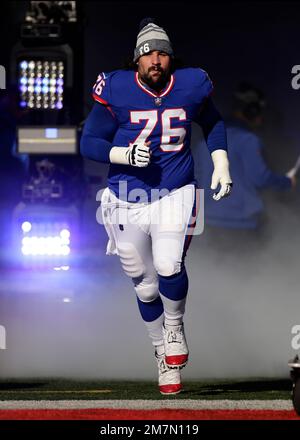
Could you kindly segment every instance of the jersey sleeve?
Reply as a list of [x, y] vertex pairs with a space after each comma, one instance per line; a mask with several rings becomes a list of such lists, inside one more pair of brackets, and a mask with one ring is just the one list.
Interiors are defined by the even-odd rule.
[[110, 162], [109, 157], [110, 151], [113, 145], [112, 142], [118, 127], [116, 120], [106, 106], [95, 103], [92, 110], [86, 119], [80, 142], [80, 153], [86, 158], [100, 162], [108, 163]]
[[105, 106], [109, 106], [111, 103], [111, 75], [103, 72], [98, 75], [98, 76], [96, 81], [93, 87], [92, 94], [93, 98], [95, 101], [105, 105]]
[[195, 85], [197, 89], [196, 95], [200, 97], [199, 101], [201, 102], [212, 95], [214, 88], [213, 83], [208, 74], [204, 69], [198, 68], [196, 70], [199, 76], [198, 77], [195, 82]]
[[218, 149], [222, 149], [227, 151], [227, 142], [226, 129], [225, 124], [220, 114], [216, 108], [211, 98], [207, 98], [205, 104], [199, 111], [194, 119], [195, 122], [199, 124], [202, 128], [205, 140], [210, 153]]
[[211, 79], [206, 71], [198, 67], [197, 68], [193, 67], [194, 68], [188, 68], [183, 71], [184, 75], [185, 75], [184, 80], [185, 86], [188, 91], [188, 98], [192, 105], [195, 112], [200, 108], [205, 105], [208, 98], [212, 95], [214, 88], [213, 83]]

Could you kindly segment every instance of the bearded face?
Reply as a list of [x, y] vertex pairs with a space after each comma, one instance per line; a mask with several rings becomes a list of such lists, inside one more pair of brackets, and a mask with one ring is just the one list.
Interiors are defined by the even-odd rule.
[[138, 61], [138, 69], [139, 79], [146, 84], [151, 88], [156, 91], [162, 90], [170, 79], [170, 67], [171, 63], [170, 56], [163, 52], [157, 51], [153, 51], [148, 54], [141, 56]]

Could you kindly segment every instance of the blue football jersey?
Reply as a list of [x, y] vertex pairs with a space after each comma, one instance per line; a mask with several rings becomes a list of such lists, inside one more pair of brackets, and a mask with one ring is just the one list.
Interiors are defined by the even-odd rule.
[[[213, 90], [212, 82], [206, 72], [199, 68], [186, 68], [177, 70], [172, 74], [169, 82], [159, 94], [140, 82], [137, 72], [126, 70], [119, 70], [99, 75], [93, 89], [93, 98], [108, 107], [116, 119], [118, 128], [115, 133], [113, 141], [113, 146], [127, 146], [133, 143], [144, 143], [151, 140], [151, 163], [145, 168], [114, 164], [110, 164], [108, 179], [108, 185], [118, 198], [135, 202], [142, 200], [130, 199], [130, 191], [139, 189], [144, 191], [149, 201], [151, 196], [151, 190], [171, 190], [181, 187], [194, 181], [194, 164], [190, 148], [191, 132], [191, 124], [202, 106]], [[120, 191], [120, 180], [126, 183], [122, 186], [126, 192]]]

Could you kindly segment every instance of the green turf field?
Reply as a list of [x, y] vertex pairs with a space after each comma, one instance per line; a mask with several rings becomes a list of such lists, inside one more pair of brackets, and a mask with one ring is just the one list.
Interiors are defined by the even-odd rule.
[[184, 382], [184, 391], [178, 395], [174, 396], [162, 396], [158, 391], [156, 382], [136, 381], [76, 381], [60, 379], [26, 379], [20, 380], [0, 380], [0, 400], [54, 400], [89, 399], [93, 400], [98, 399], [161, 399], [227, 399], [238, 400], [257, 399], [261, 400], [284, 399], [290, 399], [292, 385], [290, 380], [286, 379], [258, 379], [231, 381], [233, 380], [199, 381], [190, 381]]

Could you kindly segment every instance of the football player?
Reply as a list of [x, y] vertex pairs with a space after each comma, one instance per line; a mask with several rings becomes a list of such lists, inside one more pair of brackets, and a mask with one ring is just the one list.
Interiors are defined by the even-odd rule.
[[109, 237], [107, 254], [117, 254], [126, 274], [132, 279], [137, 298], [139, 310], [155, 349], [158, 368], [159, 389], [162, 394], [178, 394], [182, 389], [180, 369], [187, 364], [189, 352], [184, 330], [183, 319], [188, 289], [188, 278], [184, 263], [185, 256], [189, 245], [197, 206], [197, 186], [194, 176], [194, 166], [190, 148], [191, 128], [192, 120], [201, 125], [214, 166], [211, 187], [215, 192], [212, 197], [217, 201], [230, 194], [232, 183], [229, 172], [225, 125], [210, 96], [214, 88], [208, 74], [200, 68], [189, 68], [175, 69], [173, 49], [165, 30], [157, 25], [150, 17], [141, 22], [133, 57], [134, 69], [120, 70], [100, 74], [93, 88], [94, 106], [86, 121], [81, 141], [81, 153], [90, 159], [110, 164], [108, 183], [101, 200], [104, 223]]

